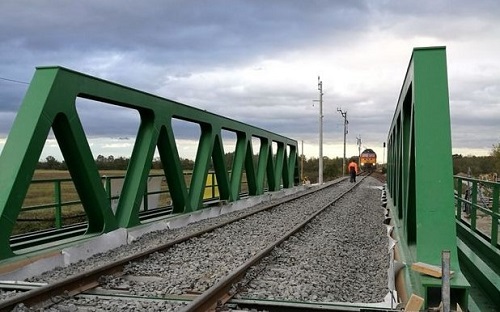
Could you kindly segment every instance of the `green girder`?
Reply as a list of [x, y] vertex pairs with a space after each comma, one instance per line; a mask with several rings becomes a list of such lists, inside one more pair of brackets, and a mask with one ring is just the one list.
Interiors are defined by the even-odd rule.
[[[266, 174], [269, 190], [273, 191], [298, 185], [299, 179], [296, 141], [274, 133], [163, 98], [60, 67], [41, 67], [36, 70], [0, 157], [0, 260], [14, 256], [9, 244], [9, 239], [25, 198], [37, 164], [49, 132], [52, 128], [88, 218], [87, 234], [105, 233], [121, 227], [128, 228], [140, 224], [138, 214], [156, 146], [159, 153], [170, 192], [175, 213], [187, 213], [201, 209], [207, 176], [212, 160], [221, 199], [231, 201], [238, 200], [243, 172], [246, 173], [250, 196], [264, 193]], [[77, 97], [89, 99], [138, 111], [140, 116], [140, 124], [116, 213], [112, 212], [108, 198], [103, 186], [75, 105]], [[172, 128], [173, 118], [199, 124], [201, 131], [195, 165], [189, 189], [186, 185]], [[226, 171], [221, 130], [233, 131], [237, 138], [235, 154], [231, 175]], [[252, 137], [261, 141], [257, 167], [253, 163]], [[277, 151], [272, 150], [272, 142], [277, 143]]]
[[441, 266], [441, 252], [448, 249], [451, 253], [451, 269], [455, 274], [451, 282], [453, 300], [460, 303], [462, 307], [466, 307], [468, 290], [469, 285], [460, 271], [457, 252], [452, 161], [451, 152], [451, 137], [446, 58], [446, 51], [444, 47], [414, 48], [388, 136], [388, 156], [387, 181], [392, 207], [391, 211], [396, 227], [401, 255], [408, 264], [403, 271], [406, 277], [407, 292], [421, 294], [426, 300], [426, 305], [434, 301], [436, 288], [440, 287], [441, 280], [423, 276], [410, 270], [409, 266], [414, 262], [421, 262]]

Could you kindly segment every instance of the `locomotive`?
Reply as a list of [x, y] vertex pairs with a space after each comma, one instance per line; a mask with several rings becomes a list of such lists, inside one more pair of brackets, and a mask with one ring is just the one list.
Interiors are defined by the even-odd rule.
[[365, 149], [360, 155], [360, 165], [362, 170], [367, 171], [374, 171], [376, 166], [376, 153], [371, 149]]

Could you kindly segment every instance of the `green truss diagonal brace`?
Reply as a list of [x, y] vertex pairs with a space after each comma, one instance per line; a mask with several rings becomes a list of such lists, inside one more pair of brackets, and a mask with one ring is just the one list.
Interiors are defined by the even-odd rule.
[[[86, 213], [88, 222], [87, 234], [105, 233], [121, 227], [128, 228], [140, 224], [138, 215], [155, 150], [158, 149], [171, 196], [175, 213], [187, 213], [202, 208], [203, 196], [207, 176], [212, 160], [221, 199], [232, 201], [238, 199], [242, 177], [245, 170], [250, 194], [255, 195], [264, 193], [266, 173], [270, 191], [282, 187], [289, 188], [299, 183], [296, 141], [271, 132], [153, 95], [60, 67], [41, 67], [36, 70], [0, 157], [0, 260], [14, 256], [9, 244], [9, 239], [18, 216], [49, 132], [52, 128]], [[113, 213], [102, 183], [75, 105], [77, 98], [84, 98], [138, 111], [140, 118], [140, 124], [116, 213]], [[189, 189], [186, 185], [172, 128], [173, 118], [199, 124], [201, 131], [193, 175]], [[231, 178], [226, 170], [221, 130], [228, 130], [237, 133], [237, 146]], [[253, 166], [252, 138], [260, 140], [261, 145], [258, 164]], [[270, 148], [273, 141], [279, 148], [274, 156]]]

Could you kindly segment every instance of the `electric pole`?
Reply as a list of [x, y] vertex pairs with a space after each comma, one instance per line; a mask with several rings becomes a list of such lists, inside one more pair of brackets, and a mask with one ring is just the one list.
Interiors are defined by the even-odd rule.
[[302, 139], [302, 146], [301, 144], [302, 149], [301, 156], [301, 183], [304, 183], [304, 176], [303, 172], [304, 160], [304, 143]]
[[344, 176], [346, 167], [345, 168], [346, 158], [346, 136], [348, 132], [348, 128], [347, 127], [348, 123], [347, 116], [347, 111], [343, 112], [340, 108], [337, 108], [337, 111], [341, 113], [341, 114], [344, 119], [344, 144], [343, 157], [343, 161], [342, 176]]
[[385, 156], [386, 142], [383, 142], [383, 157], [382, 168], [385, 162]]
[[322, 81], [320, 80], [320, 76], [318, 76], [318, 80], [319, 100], [319, 169], [318, 184], [321, 185], [323, 184], [323, 119], [322, 104], [323, 100]]
[[361, 168], [360, 155], [361, 144], [362, 144], [361, 140], [361, 136], [359, 134], [359, 137], [357, 137], [358, 153], [358, 168]]

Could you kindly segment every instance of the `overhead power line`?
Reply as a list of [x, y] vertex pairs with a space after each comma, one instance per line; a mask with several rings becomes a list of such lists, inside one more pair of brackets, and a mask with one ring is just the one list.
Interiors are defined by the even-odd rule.
[[318, 80], [319, 100], [320, 105], [319, 116], [319, 171], [318, 184], [321, 185], [323, 184], [323, 116], [322, 106], [323, 102], [323, 94], [324, 96], [322, 85], [322, 81], [320, 80], [320, 76], [318, 76]]
[[8, 81], [11, 82], [23, 84], [27, 84], [27, 85], [30, 83], [26, 82], [17, 80], [5, 78], [4, 77], [0, 77], [0, 80]]

